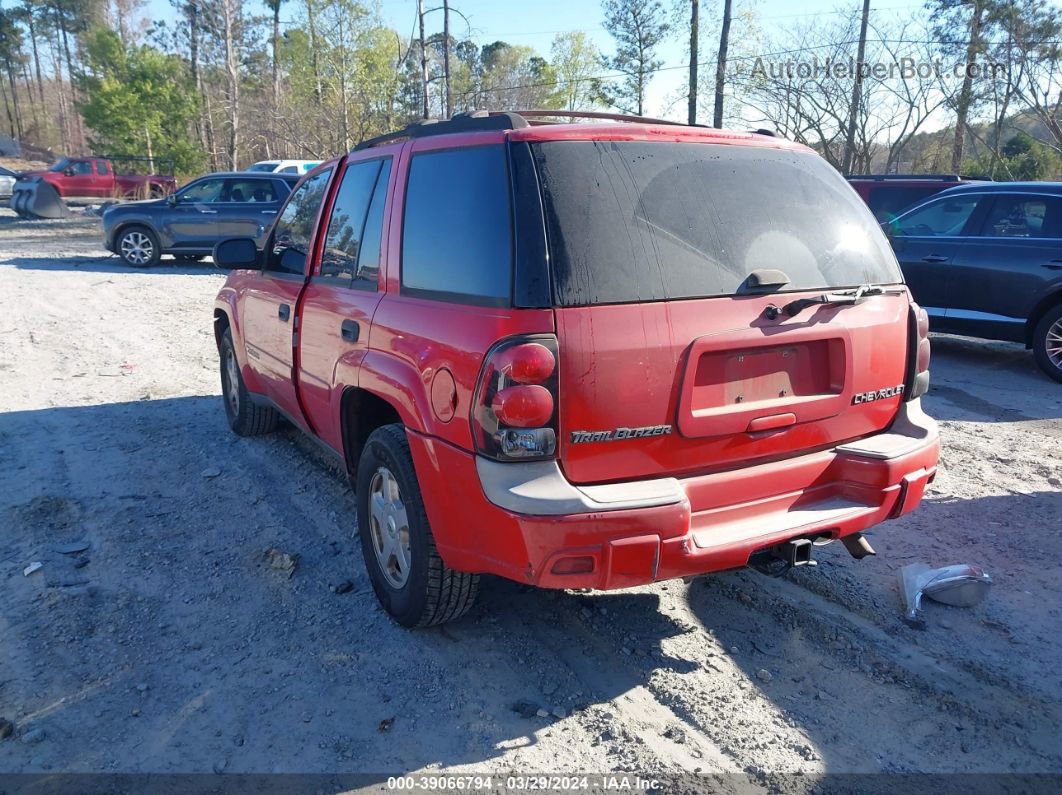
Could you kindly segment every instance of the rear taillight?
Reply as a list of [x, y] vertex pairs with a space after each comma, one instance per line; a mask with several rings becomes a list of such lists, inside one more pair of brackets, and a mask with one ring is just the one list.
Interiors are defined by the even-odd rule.
[[555, 455], [557, 432], [557, 366], [558, 342], [554, 335], [532, 335], [506, 339], [493, 346], [485, 358], [475, 395], [472, 413], [473, 434], [477, 452], [498, 461], [532, 460], [550, 458]]
[[928, 391], [930, 377], [929, 370], [931, 355], [930, 342], [928, 338], [929, 318], [925, 309], [912, 302], [910, 306], [909, 329], [909, 350], [907, 376], [905, 380], [905, 399], [912, 400], [920, 397]]

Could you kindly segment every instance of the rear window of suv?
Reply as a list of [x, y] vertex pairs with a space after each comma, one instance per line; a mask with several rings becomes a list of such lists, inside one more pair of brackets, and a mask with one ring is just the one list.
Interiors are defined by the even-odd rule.
[[561, 306], [636, 302], [734, 295], [753, 270], [778, 269], [789, 277], [788, 291], [847, 287], [902, 282], [890, 245], [863, 201], [824, 160], [808, 152], [713, 144], [685, 143], [557, 141], [531, 145], [541, 181], [551, 250], [555, 302]]

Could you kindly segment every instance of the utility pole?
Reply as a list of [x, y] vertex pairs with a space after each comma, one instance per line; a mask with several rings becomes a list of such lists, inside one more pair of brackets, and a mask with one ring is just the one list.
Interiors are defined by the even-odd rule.
[[864, 0], [857, 53], [856, 72], [854, 76], [848, 123], [842, 169], [845, 174], [851, 173], [854, 164], [855, 146], [855, 133], [861, 97], [861, 90], [869, 14], [870, 10], [870, 0]]
[[419, 37], [421, 61], [421, 76], [423, 100], [423, 119], [429, 119], [428, 73], [424, 23], [424, 15], [423, 0], [418, 0]]
[[688, 125], [696, 125], [698, 84], [698, 53], [699, 31], [699, 0], [691, 0], [691, 27], [690, 50], [689, 90], [688, 107]]
[[721, 129], [723, 122], [723, 114], [725, 75], [732, 10], [732, 0], [725, 0], [724, 5], [721, 33], [717, 62], [715, 86], [715, 98], [713, 120], [713, 126]]
[[444, 26], [444, 39], [443, 43], [444, 53], [445, 110], [445, 118], [449, 119], [453, 115], [452, 100], [452, 93], [450, 71], [450, 53], [449, 0], [443, 0]]

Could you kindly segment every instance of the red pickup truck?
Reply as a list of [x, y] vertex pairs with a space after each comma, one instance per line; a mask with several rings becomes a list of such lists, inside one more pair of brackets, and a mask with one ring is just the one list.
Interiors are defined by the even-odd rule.
[[919, 406], [929, 380], [928, 316], [912, 302], [888, 242], [866, 206], [830, 166], [809, 148], [769, 136], [614, 117], [621, 123], [547, 123], [558, 111], [462, 115], [373, 139], [309, 172], [290, 195], [260, 251], [249, 237], [217, 243], [213, 259], [232, 270], [213, 309], [224, 407], [232, 431], [245, 436], [271, 431], [283, 416], [343, 462], [356, 489], [357, 528], [370, 581], [384, 608], [403, 626], [424, 626], [457, 618], [472, 605], [480, 572], [542, 587], [616, 589], [750, 565], [772, 575], [811, 561], [812, 547], [838, 540], [858, 559], [874, 553], [861, 531], [914, 510], [937, 469], [938, 428]]
[[[23, 172], [21, 178], [39, 178], [52, 185], [63, 199], [124, 198], [128, 199], [161, 198], [174, 192], [176, 184], [174, 176], [116, 173], [116, 164], [120, 169], [123, 159], [110, 159], [98, 157], [64, 158], [45, 170]], [[140, 157], [128, 159], [140, 161]]]

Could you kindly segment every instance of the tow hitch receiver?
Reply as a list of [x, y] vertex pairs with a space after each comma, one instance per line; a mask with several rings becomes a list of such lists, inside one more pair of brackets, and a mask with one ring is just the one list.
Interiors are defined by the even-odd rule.
[[812, 551], [813, 543], [811, 539], [794, 539], [781, 545], [774, 550], [775, 554], [785, 560], [789, 565], [794, 567], [807, 565], [808, 566], [816, 566], [817, 562], [812, 559]]

